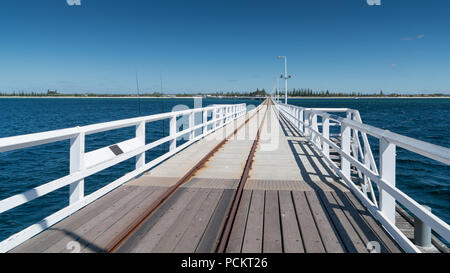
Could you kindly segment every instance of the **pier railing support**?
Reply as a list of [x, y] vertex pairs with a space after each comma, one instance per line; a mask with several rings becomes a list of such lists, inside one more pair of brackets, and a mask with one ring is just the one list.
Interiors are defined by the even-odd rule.
[[[70, 174], [80, 171], [84, 169], [84, 164], [85, 142], [85, 133], [81, 130], [76, 137], [70, 139]], [[74, 182], [70, 184], [70, 191], [69, 204], [71, 205], [76, 203], [84, 199], [84, 178]]]
[[[301, 122], [300, 129], [304, 131], [304, 135], [330, 166], [370, 212], [393, 237], [400, 246], [407, 252], [422, 252], [417, 246], [424, 246], [428, 245], [430, 230], [436, 233], [450, 243], [450, 226], [444, 221], [396, 187], [396, 146], [450, 166], [450, 149], [410, 138], [362, 123], [359, 111], [346, 108], [307, 108], [285, 105], [278, 102], [274, 102], [281, 114], [288, 120], [293, 119]], [[396, 207], [397, 203], [410, 211], [415, 217], [416, 238], [413, 242], [395, 225]], [[369, 135], [379, 140], [379, 165], [375, 162], [367, 135]], [[315, 127], [314, 114], [322, 118], [322, 127], [319, 132]], [[340, 164], [330, 158], [330, 148], [340, 155]], [[336, 134], [328, 127], [340, 125], [340, 134]], [[296, 113], [292, 114], [292, 107], [300, 109], [300, 113], [298, 119]], [[375, 195], [373, 184], [378, 187], [378, 196]], [[340, 142], [329, 139], [335, 136], [339, 136]], [[359, 183], [352, 178], [363, 179], [364, 183]], [[346, 117], [329, 113], [345, 113]], [[352, 167], [357, 173], [351, 174]], [[320, 138], [317, 144], [316, 136]]]
[[[177, 123], [176, 116], [174, 116], [170, 118], [170, 130], [169, 128], [170, 136], [173, 137], [177, 132], [177, 128], [176, 128]], [[169, 146], [169, 150], [171, 151], [176, 149], [176, 138], [175, 138], [171, 140], [170, 139]]]
[[313, 133], [312, 131], [312, 136], [311, 140], [317, 145], [318, 145], [320, 149], [320, 144], [319, 137], [316, 132], [320, 131], [318, 129], [317, 114], [313, 113], [312, 113], [311, 117], [311, 121], [312, 127], [314, 131]]
[[[136, 138], [140, 146], [144, 146], [145, 144], [145, 121], [141, 121], [136, 127]], [[145, 152], [142, 152], [136, 156], [136, 169], [140, 169], [139, 168], [144, 166], [145, 164]]]
[[[329, 116], [324, 116], [322, 119], [322, 134], [325, 139], [329, 140]], [[329, 153], [329, 144], [325, 141], [321, 140], [323, 154], [328, 158], [330, 158]]]
[[305, 133], [304, 130], [304, 111], [302, 108], [299, 112], [299, 126], [300, 130], [303, 134]]
[[[432, 238], [431, 227], [429, 226], [419, 218], [416, 215], [414, 218], [414, 241], [416, 245], [423, 247], [431, 247], [432, 245]], [[426, 209], [431, 212], [431, 208], [428, 206], [422, 206]]]
[[310, 130], [309, 128], [310, 122], [309, 113], [310, 112], [306, 111], [304, 113], [304, 133], [307, 138], [309, 138], [310, 134]]
[[218, 124], [218, 123], [217, 119], [218, 121], [219, 111], [216, 109], [215, 108], [212, 112], [212, 119], [216, 121], [214, 122], [213, 123], [212, 129], [214, 132], [216, 128]]
[[206, 134], [207, 132], [208, 127], [207, 124], [208, 111], [206, 110], [204, 110], [203, 113], [203, 118], [202, 120], [204, 125], [203, 128], [203, 134]]
[[[189, 128], [193, 128], [195, 125], [195, 113], [190, 113], [189, 116]], [[190, 140], [194, 139], [195, 135], [195, 130], [191, 130], [193, 131], [190, 131], [189, 136], [189, 140]]]
[[[351, 128], [345, 125], [346, 124], [341, 124], [341, 149], [344, 153], [349, 154], [350, 152], [350, 136]], [[350, 163], [348, 159], [341, 155], [341, 170], [345, 177], [350, 178]]]
[[[380, 174], [383, 180], [390, 184], [391, 186], [395, 187], [395, 181], [396, 177], [395, 173], [396, 163], [396, 145], [389, 142], [383, 138], [380, 138], [379, 144], [380, 156]], [[395, 198], [381, 188], [379, 196], [379, 202], [381, 211], [386, 218], [393, 224], [395, 224]]]

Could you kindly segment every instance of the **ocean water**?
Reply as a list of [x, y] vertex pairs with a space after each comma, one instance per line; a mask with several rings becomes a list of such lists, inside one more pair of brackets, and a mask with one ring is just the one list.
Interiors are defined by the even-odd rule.
[[[0, 98], [0, 138], [5, 137], [65, 128], [134, 117], [138, 116], [138, 99], [80, 98], [69, 99], [35, 98]], [[450, 147], [450, 128], [448, 120], [450, 116], [450, 99], [292, 99], [288, 103], [308, 107], [345, 107], [359, 110], [364, 122], [368, 124], [445, 147]], [[69, 174], [69, 140], [0, 154], [0, 200], [22, 192]], [[421, 203], [430, 206], [437, 215], [447, 222], [450, 222], [450, 167], [399, 148], [397, 154], [397, 186], [406, 193]], [[0, 241], [68, 205], [68, 186], [56, 191], [0, 215]], [[86, 195], [94, 191], [134, 169], [135, 162], [133, 158], [85, 179]], [[194, 99], [140, 99], [141, 115], [149, 115], [194, 106]], [[130, 127], [92, 135], [86, 137], [86, 151], [90, 151], [134, 137], [134, 128]], [[146, 143], [151, 142], [168, 134], [168, 122], [159, 121], [146, 125]], [[203, 99], [203, 105], [231, 103], [245, 103], [256, 106], [261, 101], [234, 99]], [[165, 144], [146, 153], [147, 162], [161, 155], [169, 148]], [[376, 160], [378, 160], [378, 142], [370, 138]]]

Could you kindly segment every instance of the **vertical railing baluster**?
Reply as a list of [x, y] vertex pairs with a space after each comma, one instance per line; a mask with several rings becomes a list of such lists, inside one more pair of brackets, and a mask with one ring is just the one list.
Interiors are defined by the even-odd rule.
[[213, 114], [212, 119], [214, 120], [212, 128], [213, 131], [215, 131], [217, 127], [218, 123], [218, 112], [219, 114], [218, 108], [214, 108], [213, 110]]
[[299, 122], [300, 130], [303, 134], [305, 134], [304, 127], [304, 111], [305, 110], [301, 109], [299, 115], [299, 121], [300, 121], [302, 122]]
[[195, 134], [195, 130], [192, 130], [192, 129], [195, 125], [195, 113], [193, 112], [192, 111], [189, 115], [189, 128], [191, 131], [189, 133], [189, 140], [190, 142], [193, 138], [194, 140]]
[[311, 139], [313, 143], [314, 143], [318, 146], [320, 146], [319, 137], [317, 134], [318, 130], [317, 114], [316, 113], [312, 113], [311, 119], [312, 127], [314, 130], [312, 139]]
[[[174, 137], [177, 132], [177, 121], [176, 116], [174, 116], [170, 118], [170, 136], [173, 137]], [[169, 141], [170, 152], [171, 151], [176, 149], [176, 138], [174, 138]]]
[[[138, 141], [140, 147], [145, 145], [145, 121], [141, 121], [136, 127], [136, 135], [137, 143]], [[136, 169], [140, 169], [139, 168], [144, 166], [145, 164], [145, 152], [142, 152], [136, 156], [136, 161], [135, 165]]]
[[[327, 140], [329, 140], [329, 122], [330, 120], [328, 114], [324, 114], [326, 115], [322, 116], [322, 133], [323, 137]], [[322, 141], [322, 150], [324, 155], [328, 158], [330, 158], [329, 153], [329, 145], [326, 141]]]
[[207, 134], [207, 120], [208, 112], [207, 110], [203, 110], [203, 120], [202, 118], [203, 124], [203, 133], [204, 135]]
[[[80, 171], [84, 169], [85, 140], [85, 133], [79, 129], [78, 135], [70, 139], [70, 174]], [[69, 190], [70, 194], [69, 199], [69, 204], [71, 205], [83, 200], [84, 198], [84, 178], [74, 182], [70, 184], [70, 188]]]
[[[383, 138], [380, 138], [379, 144], [380, 156], [380, 172], [381, 178], [395, 188], [396, 180], [395, 170], [396, 166], [396, 145], [389, 142]], [[379, 195], [379, 203], [381, 211], [386, 218], [393, 224], [395, 224], [395, 198], [390, 195], [380, 187], [381, 189]]]
[[[343, 123], [341, 123], [341, 150], [345, 153], [349, 155], [350, 153], [350, 134], [351, 128]], [[345, 176], [346, 177], [350, 179], [350, 163], [345, 157], [341, 155], [341, 170], [342, 172]]]
[[310, 133], [309, 126], [309, 111], [305, 111], [304, 114], [304, 126], [305, 124], [304, 129], [305, 137], [309, 138]]

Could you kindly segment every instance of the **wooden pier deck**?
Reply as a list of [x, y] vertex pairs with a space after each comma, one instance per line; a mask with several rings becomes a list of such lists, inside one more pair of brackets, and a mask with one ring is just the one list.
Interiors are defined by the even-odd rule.
[[221, 236], [236, 189], [249, 156], [252, 144], [257, 136], [258, 126], [262, 124], [260, 136], [249, 173], [226, 247], [226, 252], [281, 253], [369, 252], [368, 242], [379, 243], [381, 252], [401, 252], [399, 246], [363, 206], [299, 132], [270, 106], [265, 107], [245, 124], [246, 117], [239, 118], [234, 124], [230, 124], [188, 147], [140, 177], [132, 180], [15, 248], [10, 252], [71, 252], [73, 243], [79, 244], [81, 252], [106, 252], [110, 250], [112, 241], [123, 233], [136, 218], [165, 191], [176, 183], [230, 133], [239, 125], [245, 125], [234, 137], [230, 139], [177, 190], [160, 206], [117, 248], [116, 252], [215, 252]]

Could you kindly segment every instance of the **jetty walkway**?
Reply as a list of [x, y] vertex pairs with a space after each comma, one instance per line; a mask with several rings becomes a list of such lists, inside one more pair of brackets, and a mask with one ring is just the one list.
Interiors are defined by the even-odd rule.
[[[388, 187], [384, 188], [389, 167], [381, 165], [384, 173], [379, 176], [371, 164], [372, 157], [369, 146], [358, 142], [365, 142], [363, 133], [371, 133], [367, 127], [350, 128], [360, 116], [348, 109], [307, 109], [280, 104], [269, 98], [256, 108], [247, 112], [241, 107], [210, 108], [203, 111], [203, 123], [197, 126], [191, 117], [190, 124], [192, 129], [203, 129], [203, 134], [195, 136], [194, 130], [183, 132], [190, 134], [190, 140], [184, 147], [177, 147], [172, 138], [182, 134], [175, 129], [165, 141], [170, 141], [172, 154], [150, 165], [142, 161], [142, 149], [135, 152], [140, 147], [124, 143], [108, 148], [114, 153], [105, 155], [109, 161], [128, 153], [128, 157], [136, 156], [136, 169], [146, 171], [126, 177], [95, 198], [39, 230], [33, 227], [2, 242], [4, 248], [11, 252], [86, 252], [159, 252], [208, 253], [212, 252], [245, 253], [359, 253], [377, 252], [388, 253], [429, 251], [434, 252], [446, 251], [445, 245], [433, 236], [434, 247], [425, 248], [415, 245], [412, 238], [402, 233], [395, 223], [401, 221], [394, 198], [410, 205]], [[445, 239], [449, 232], [447, 224], [419, 206], [415, 212]], [[347, 113], [346, 119], [328, 114], [334, 111]], [[342, 131], [335, 135], [329, 126], [343, 126]], [[342, 153], [348, 153], [356, 162], [361, 156], [364, 164], [354, 162]], [[371, 183], [377, 182], [378, 177], [382, 185], [374, 190]], [[92, 166], [97, 166], [107, 159], [93, 160]], [[131, 123], [137, 126], [137, 141], [140, 121]], [[76, 189], [72, 188], [71, 194], [76, 194]], [[213, 118], [208, 118], [209, 110]], [[98, 158], [98, 153], [90, 158]]]

